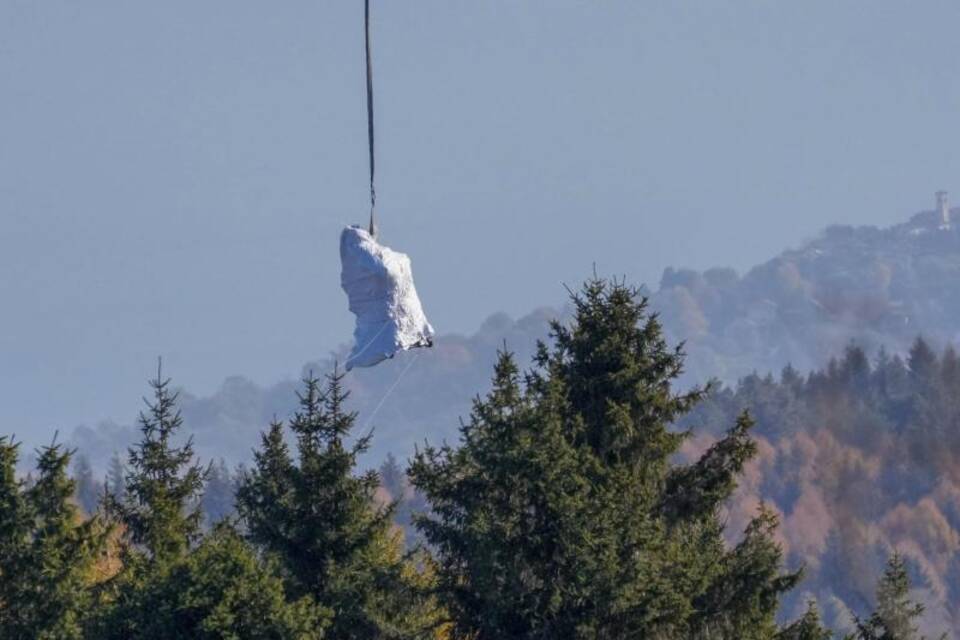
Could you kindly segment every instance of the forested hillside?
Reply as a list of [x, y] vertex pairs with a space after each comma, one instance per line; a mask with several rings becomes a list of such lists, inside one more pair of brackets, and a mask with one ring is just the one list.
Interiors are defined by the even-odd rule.
[[873, 601], [872, 577], [878, 575], [894, 548], [902, 554], [917, 587], [915, 596], [927, 605], [926, 627], [960, 631], [960, 564], [957, 553], [960, 549], [960, 358], [951, 347], [939, 354], [919, 339], [904, 358], [882, 351], [870, 354], [855, 346], [808, 376], [788, 367], [778, 375], [750, 375], [731, 387], [718, 388], [677, 425], [697, 429], [701, 434], [689, 442], [685, 454], [695, 456], [722, 435], [714, 426], [734, 418], [748, 407], [756, 423], [757, 457], [749, 465], [728, 513], [733, 530], [763, 501], [782, 518], [779, 536], [789, 562], [807, 566], [806, 580], [789, 604], [797, 611], [810, 596], [816, 598], [826, 619], [838, 629], [852, 612], [861, 613]]
[[[751, 461], [764, 465], [764, 443], [754, 440], [750, 413], [736, 411], [737, 396], [724, 397], [701, 387], [674, 388], [684, 362], [637, 291], [619, 282], [591, 280], [574, 296], [572, 321], [553, 323], [530, 368], [522, 371], [509, 351], [499, 351], [489, 392], [477, 397], [454, 442], [425, 444], [410, 461], [405, 480], [357, 469], [358, 456], [369, 446], [338, 370], [304, 378], [297, 393], [298, 408], [288, 420], [274, 420], [262, 428], [253, 463], [235, 482], [236, 515], [204, 526], [203, 495], [209, 489], [210, 467], [199, 462], [190, 440], [180, 444], [184, 422], [172, 384], [159, 370], [122, 469], [91, 513], [82, 513], [73, 502], [79, 485], [66, 474], [73, 453], [56, 442], [40, 450], [34, 477], [17, 478], [18, 443], [0, 438], [0, 638], [82, 639], [274, 638], [278, 639], [595, 640], [632, 637], [665, 640], [821, 640], [831, 637], [812, 598], [793, 616], [780, 606], [803, 583], [804, 569], [787, 561], [777, 511], [732, 494], [755, 489]], [[850, 578], [877, 582], [874, 603], [850, 622], [855, 640], [916, 640], [924, 607], [913, 600], [907, 552], [889, 552], [883, 573]], [[398, 507], [382, 489], [407, 482], [429, 507], [412, 518], [426, 545], [405, 554], [402, 530], [392, 524]], [[915, 370], [923, 360], [926, 382], [957, 366], [956, 357], [939, 361], [920, 344], [910, 359]], [[710, 428], [677, 430], [675, 425], [708, 417]]]
[[[960, 227], [943, 227], [934, 211], [925, 211], [891, 228], [833, 226], [798, 248], [786, 252], [740, 276], [730, 269], [711, 269], [701, 273], [684, 269], [666, 269], [653, 298], [655, 308], [661, 311], [669, 335], [687, 342], [689, 353], [687, 376], [698, 381], [713, 376], [730, 382], [753, 371], [777, 371], [788, 363], [803, 371], [819, 367], [852, 341], [872, 351], [884, 346], [889, 352], [904, 353], [920, 333], [941, 347], [960, 334]], [[953, 213], [960, 220], [960, 209]]]

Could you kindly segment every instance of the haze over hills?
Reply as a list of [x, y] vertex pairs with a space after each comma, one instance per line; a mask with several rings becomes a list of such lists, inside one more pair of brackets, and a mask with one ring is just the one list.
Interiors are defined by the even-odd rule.
[[[724, 383], [678, 425], [697, 433], [681, 453], [694, 460], [748, 409], [756, 416], [757, 459], [750, 463], [728, 508], [728, 535], [735, 540], [762, 500], [783, 522], [778, 536], [790, 566], [808, 568], [803, 587], [784, 601], [784, 618], [800, 616], [808, 598], [816, 599], [830, 627], [849, 630], [852, 617], [869, 611], [873, 586], [886, 558], [896, 549], [905, 556], [915, 586], [913, 596], [927, 607], [921, 626], [931, 634], [944, 628], [960, 638], [960, 609], [953, 604], [960, 596], [960, 515], [960, 416], [960, 359], [949, 347], [960, 332], [960, 211], [923, 211], [890, 228], [835, 226], [741, 275], [726, 267], [702, 271], [667, 268], [655, 290], [645, 290], [673, 342], [686, 341], [687, 365], [680, 384], [701, 384], [714, 377]], [[569, 307], [540, 308], [516, 320], [502, 313], [490, 315], [472, 335], [440, 335], [433, 349], [412, 351], [371, 369], [355, 369], [345, 379], [362, 431], [377, 427], [365, 464], [374, 467], [390, 452], [403, 461], [422, 441], [456, 440], [460, 419], [468, 417], [472, 397], [487, 390], [496, 352], [507, 347], [522, 365], [530, 362], [538, 341], [548, 337], [550, 319], [570, 317]], [[181, 403], [186, 425], [202, 458], [244, 463], [272, 418], [287, 418], [295, 407], [299, 382], [292, 378], [264, 388], [242, 377], [230, 377], [213, 396], [197, 397], [184, 390]], [[137, 435], [132, 427], [104, 423], [75, 429], [70, 440], [100, 470]], [[304, 365], [304, 373], [325, 374], [346, 357], [348, 345]], [[413, 498], [408, 486], [393, 497]], [[424, 505], [406, 502], [403, 514]], [[914, 345], [921, 334], [931, 347]]]
[[[853, 341], [871, 353], [882, 346], [892, 353], [903, 352], [920, 333], [937, 346], [954, 341], [960, 330], [960, 209], [923, 211], [890, 228], [833, 226], [797, 248], [786, 251], [742, 275], [723, 267], [699, 271], [667, 267], [656, 290], [646, 290], [672, 341], [685, 340], [688, 355], [684, 383], [698, 383], [714, 377], [730, 383], [754, 371], [778, 371], [789, 362], [802, 372], [820, 366]], [[505, 346], [516, 353], [521, 364], [529, 362], [537, 340], [547, 337], [550, 319], [566, 317], [564, 307], [538, 309], [517, 320], [499, 312], [488, 317], [473, 335], [441, 335], [433, 349], [411, 352], [371, 369], [353, 371], [346, 379], [362, 424], [377, 427], [369, 460], [373, 464], [389, 452], [405, 458], [419, 441], [454, 437], [461, 417], [468, 416], [471, 398], [486, 389], [495, 353]], [[273, 417], [286, 418], [295, 406], [297, 381], [291, 378], [263, 388], [242, 377], [231, 377], [210, 397], [182, 394], [184, 415], [202, 456], [246, 461], [259, 433]], [[75, 429], [70, 440], [99, 467], [132, 437], [131, 429], [107, 422]], [[326, 374], [347, 352], [346, 344], [336, 352], [307, 363], [303, 369]], [[957, 218], [958, 225], [943, 224], [944, 216]]]
[[777, 370], [789, 362], [803, 371], [821, 365], [851, 341], [871, 351], [883, 346], [892, 351], [904, 351], [919, 333], [939, 343], [953, 341], [960, 330], [960, 228], [950, 223], [951, 217], [960, 221], [960, 209], [948, 210], [944, 194], [943, 210], [919, 212], [904, 223], [888, 228], [837, 226], [828, 227], [818, 237], [751, 269], [741, 277], [729, 269], [713, 269], [700, 273], [687, 270], [667, 269], [653, 298], [671, 337], [688, 341], [688, 376], [699, 380], [714, 376], [729, 382], [753, 370]]

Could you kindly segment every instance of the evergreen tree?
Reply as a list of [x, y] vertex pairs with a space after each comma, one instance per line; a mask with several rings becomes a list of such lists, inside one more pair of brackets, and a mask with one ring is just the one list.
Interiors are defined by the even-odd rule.
[[175, 621], [178, 631], [178, 637], [196, 639], [242, 638], [246, 640], [273, 639], [320, 639], [331, 613], [316, 606], [309, 595], [287, 603], [282, 582], [275, 566], [263, 565], [243, 538], [230, 525], [220, 524], [203, 541], [182, 566], [172, 573], [166, 588], [170, 599], [177, 601]]
[[944, 389], [949, 391], [953, 396], [960, 388], [960, 359], [954, 347], [951, 345], [945, 349], [940, 361], [940, 375]]
[[201, 500], [201, 507], [206, 525], [211, 526], [227, 518], [235, 513], [234, 496], [237, 486], [234, 478], [222, 457], [217, 464], [211, 465]]
[[74, 478], [76, 485], [76, 499], [79, 505], [85, 514], [89, 515], [93, 514], [96, 510], [102, 495], [103, 490], [95, 478], [91, 467], [87, 458], [81, 454], [75, 457], [74, 470]]
[[380, 480], [381, 484], [395, 501], [401, 500], [407, 487], [407, 479], [404, 471], [400, 466], [396, 458], [393, 454], [388, 452], [387, 456], [379, 468]]
[[735, 478], [755, 450], [747, 434], [752, 422], [745, 416], [697, 462], [683, 466], [672, 461], [687, 435], [670, 427], [705, 395], [701, 388], [675, 395], [670, 384], [682, 370], [682, 350], [667, 348], [657, 317], [649, 315], [637, 291], [620, 283], [593, 279], [573, 299], [576, 314], [571, 326], [552, 324], [552, 347], [540, 344], [534, 370], [522, 377], [511, 355], [503, 352], [495, 368], [492, 392], [475, 402], [470, 420], [461, 428], [461, 446], [426, 447], [416, 454], [409, 475], [429, 500], [434, 514], [419, 517], [418, 525], [437, 554], [440, 601], [451, 612], [453, 637], [481, 640], [504, 638], [598, 639], [627, 637], [688, 640], [692, 638], [769, 639], [777, 632], [774, 617], [780, 595], [796, 583], [799, 574], [783, 574], [781, 552], [770, 536], [776, 519], [762, 511], [733, 550], [725, 546], [719, 508], [735, 486]]
[[291, 483], [298, 472], [284, 438], [284, 423], [275, 420], [271, 423], [267, 432], [261, 435], [261, 449], [254, 451], [254, 467], [242, 479], [236, 495], [236, 506], [249, 534], [250, 539], [262, 549], [270, 551], [282, 559], [293, 558], [296, 551], [294, 533], [288, 520], [292, 518], [294, 489]]
[[104, 492], [114, 499], [119, 501], [123, 500], [126, 493], [126, 469], [118, 453], [114, 452], [110, 460], [104, 484]]
[[917, 337], [912, 346], [909, 353], [908, 364], [911, 374], [920, 381], [929, 381], [936, 373], [938, 367], [937, 356], [927, 342], [921, 337]]
[[834, 635], [828, 630], [823, 628], [817, 607], [815, 601], [809, 601], [807, 610], [801, 618], [784, 629], [777, 636], [777, 640], [830, 640]]
[[157, 640], [207, 639], [266, 640], [320, 640], [330, 613], [315, 605], [309, 596], [292, 601], [287, 600], [279, 573], [273, 565], [263, 563], [240, 535], [228, 525], [221, 523], [185, 556], [169, 564], [164, 571], [153, 571], [148, 578], [133, 584], [140, 608], [116, 608], [101, 621], [95, 637], [102, 638]]
[[924, 611], [923, 605], [912, 601], [909, 596], [910, 582], [905, 562], [899, 554], [895, 553], [889, 560], [883, 575], [878, 583], [876, 595], [876, 611], [865, 621], [857, 621], [858, 639], [863, 640], [922, 640], [915, 623]]
[[194, 459], [191, 439], [179, 447], [174, 443], [183, 422], [176, 404], [178, 395], [170, 390], [170, 379], [164, 379], [158, 367], [157, 377], [150, 382], [154, 398], [145, 401], [148, 408], [139, 415], [141, 440], [129, 450], [127, 471], [123, 479], [122, 493], [118, 498], [115, 482], [108, 481], [111, 489], [105, 494], [106, 512], [121, 525], [124, 535], [121, 557], [123, 568], [109, 584], [110, 588], [104, 599], [105, 605], [98, 616], [96, 638], [167, 638], [171, 620], [174, 616], [173, 604], [164, 592], [163, 586], [173, 571], [184, 562], [191, 545], [199, 539], [201, 516], [198, 504], [206, 472]]
[[[105, 547], [107, 530], [97, 518], [83, 520], [72, 500], [76, 485], [67, 474], [71, 453], [55, 443], [39, 451], [36, 482], [19, 497], [8, 503], [12, 508], [8, 515], [16, 517], [14, 548], [19, 556], [11, 562], [5, 557], [1, 572], [4, 586], [0, 592], [0, 638], [64, 640], [83, 637], [85, 618], [93, 601], [89, 575]], [[4, 443], [6, 464], [12, 450]], [[4, 481], [4, 490], [13, 487]]]
[[6, 437], [0, 437], [0, 637], [17, 637], [14, 631], [22, 625], [20, 602], [22, 585], [21, 578], [26, 569], [28, 544], [32, 530], [33, 518], [30, 507], [24, 495], [24, 483], [16, 477], [16, 467], [19, 457], [19, 444]]
[[[123, 554], [124, 569], [111, 581], [91, 636], [104, 639], [175, 640], [186, 638], [222, 638], [276, 640], [321, 638], [330, 612], [316, 605], [309, 594], [287, 599], [280, 570], [273, 563], [263, 561], [231, 526], [221, 523], [209, 536], [202, 537], [200, 501], [206, 470], [195, 462], [190, 440], [181, 446], [175, 444], [182, 421], [170, 383], [159, 375], [151, 383], [155, 395], [140, 419], [142, 439], [131, 451], [121, 499], [107, 495], [109, 509], [126, 529], [128, 544]], [[217, 470], [228, 484], [230, 475], [222, 462]]]
[[288, 591], [295, 597], [311, 595], [319, 605], [335, 612], [328, 634], [337, 639], [420, 637], [433, 622], [429, 608], [415, 593], [417, 576], [403, 559], [401, 541], [391, 524], [392, 508], [376, 508], [373, 498], [381, 480], [374, 471], [355, 476], [356, 457], [368, 448], [370, 434], [359, 437], [349, 446], [346, 441], [354, 425], [356, 415], [345, 410], [346, 395], [342, 387], [342, 374], [335, 372], [328, 378], [325, 390], [312, 374], [304, 380], [304, 391], [299, 395], [300, 409], [289, 423], [297, 444], [296, 462], [283, 438], [283, 424], [275, 422], [263, 436], [261, 449], [255, 453], [255, 465], [238, 490], [237, 505], [252, 541], [282, 564], [288, 579]]
[[802, 387], [804, 381], [802, 377], [795, 367], [789, 363], [782, 369], [781, 373], [780, 384], [788, 388], [796, 394]]
[[181, 557], [198, 537], [202, 516], [198, 504], [207, 471], [195, 461], [191, 438], [181, 446], [175, 445], [175, 439], [184, 422], [176, 403], [178, 394], [170, 390], [170, 380], [162, 378], [162, 372], [158, 369], [157, 377], [149, 383], [154, 393], [152, 401], [145, 401], [148, 409], [140, 414], [139, 423], [141, 434], [141, 441], [129, 450], [128, 471], [124, 479], [125, 494], [111, 503], [114, 511], [125, 527], [133, 543], [146, 552], [151, 560], [160, 564]]
[[413, 490], [405, 471], [392, 453], [388, 453], [379, 470], [381, 481], [381, 486], [387, 491], [394, 503], [394, 522], [403, 529], [405, 542], [408, 549], [418, 549], [423, 547], [424, 540], [413, 524], [415, 514], [427, 510], [428, 506], [422, 494]]

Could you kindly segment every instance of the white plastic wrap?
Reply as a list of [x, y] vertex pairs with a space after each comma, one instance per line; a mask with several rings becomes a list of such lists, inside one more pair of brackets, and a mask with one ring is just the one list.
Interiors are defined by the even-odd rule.
[[355, 344], [345, 366], [348, 371], [354, 367], [369, 367], [394, 356], [396, 352], [416, 347], [431, 346], [434, 332], [424, 313], [414, 285], [409, 257], [379, 244], [366, 230], [351, 225], [342, 231], [340, 246], [342, 268], [341, 284], [348, 297], [349, 309], [357, 318], [354, 334]]

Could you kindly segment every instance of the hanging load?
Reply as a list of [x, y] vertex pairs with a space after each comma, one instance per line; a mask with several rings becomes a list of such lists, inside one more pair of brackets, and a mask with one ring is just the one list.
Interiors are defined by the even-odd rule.
[[370, 181], [370, 214], [369, 231], [357, 226], [349, 226], [342, 231], [340, 242], [341, 265], [341, 285], [348, 297], [349, 310], [357, 316], [354, 334], [355, 344], [345, 366], [348, 371], [355, 367], [369, 367], [394, 356], [398, 352], [417, 347], [432, 347], [433, 329], [425, 316], [413, 282], [409, 256], [379, 244], [376, 240], [374, 214], [376, 204], [372, 68], [370, 44], [370, 17], [369, 0], [365, 0], [364, 23], [365, 27], [367, 116]]
[[431, 347], [434, 331], [425, 316], [413, 282], [409, 256], [379, 244], [371, 233], [361, 227], [351, 226], [344, 229], [341, 235], [340, 250], [342, 267], [341, 284], [348, 297], [349, 310], [357, 316], [354, 334], [355, 344], [345, 366], [348, 371], [355, 367], [369, 367], [394, 356], [398, 352], [417, 347]]

